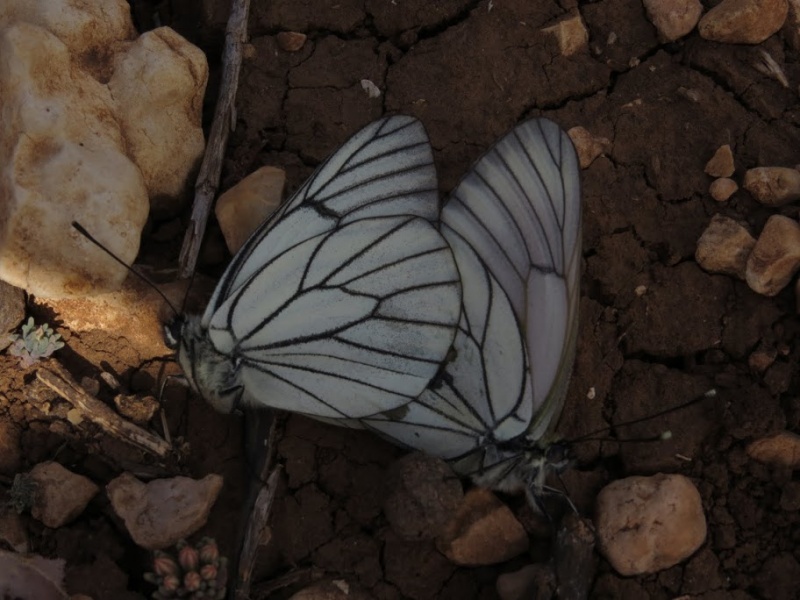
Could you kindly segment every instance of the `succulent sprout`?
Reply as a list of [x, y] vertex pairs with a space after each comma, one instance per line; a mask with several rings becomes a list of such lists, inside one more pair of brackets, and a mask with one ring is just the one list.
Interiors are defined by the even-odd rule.
[[65, 345], [60, 339], [61, 335], [54, 332], [50, 326], [45, 323], [36, 328], [33, 318], [29, 317], [27, 321], [21, 328], [22, 334], [14, 334], [12, 338], [13, 342], [9, 348], [11, 354], [20, 357], [22, 368], [28, 368], [41, 358], [49, 356]]
[[155, 600], [165, 600], [173, 598], [185, 598], [193, 600], [205, 599], [222, 600], [226, 595], [227, 572], [227, 559], [220, 556], [216, 542], [211, 538], [205, 537], [193, 546], [182, 539], [177, 545], [174, 553], [156, 551], [153, 556], [153, 571], [145, 574], [144, 579], [158, 587], [151, 597]]

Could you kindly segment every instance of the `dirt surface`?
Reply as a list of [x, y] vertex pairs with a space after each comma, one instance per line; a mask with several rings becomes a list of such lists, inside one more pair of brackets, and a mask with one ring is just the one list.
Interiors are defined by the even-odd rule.
[[[639, 0], [603, 0], [579, 5], [590, 34], [589, 49], [568, 58], [560, 56], [555, 39], [539, 32], [576, 5], [544, 0], [396, 0], [253, 0], [250, 21], [251, 45], [243, 66], [236, 123], [223, 173], [223, 188], [264, 164], [286, 168], [290, 191], [297, 188], [318, 163], [361, 126], [386, 113], [410, 113], [425, 123], [433, 146], [444, 193], [492, 142], [525, 117], [545, 115], [567, 129], [579, 125], [612, 141], [612, 150], [583, 171], [583, 228], [584, 268], [577, 363], [559, 431], [567, 439], [679, 405], [715, 386], [717, 397], [637, 426], [612, 431], [609, 437], [634, 438], [672, 429], [673, 439], [662, 443], [577, 443], [578, 466], [564, 477], [569, 494], [583, 514], [592, 515], [594, 495], [608, 481], [630, 475], [675, 472], [690, 476], [701, 492], [709, 526], [707, 542], [686, 562], [655, 575], [623, 579], [598, 557], [592, 598], [742, 598], [787, 599], [800, 597], [800, 518], [797, 486], [791, 471], [770, 469], [747, 458], [745, 444], [774, 431], [799, 427], [797, 319], [793, 286], [773, 298], [758, 296], [739, 280], [702, 271], [693, 258], [697, 239], [714, 214], [722, 213], [749, 225], [755, 234], [776, 211], [796, 218], [798, 208], [766, 209], [741, 190], [723, 205], [711, 199], [703, 166], [721, 144], [732, 145], [739, 179], [752, 166], [797, 164], [800, 145], [800, 58], [780, 33], [756, 48], [704, 42], [695, 32], [677, 43], [660, 44]], [[270, 597], [287, 597], [311, 579], [311, 567], [350, 584], [351, 594], [387, 600], [438, 598], [496, 598], [495, 579], [531, 561], [526, 555], [494, 567], [470, 569], [453, 566], [428, 542], [404, 542], [389, 529], [381, 507], [386, 468], [403, 452], [376, 438], [289, 416], [277, 448], [286, 472], [273, 520], [273, 539], [259, 558], [257, 580], [268, 582], [292, 572], [297, 581]], [[6, 477], [52, 458], [104, 485], [121, 465], [100, 455], [123, 452], [99, 435], [89, 439], [28, 403], [35, 387], [32, 372], [20, 373], [12, 357], [0, 356], [0, 430], [4, 431], [0, 470]], [[141, 579], [148, 555], [133, 545], [101, 494], [78, 521], [55, 531], [26, 520], [36, 553], [67, 558], [69, 592], [90, 594], [95, 600], [146, 596], [150, 589]], [[188, 443], [188, 461], [179, 470], [198, 477], [213, 471], [224, 475], [227, 483], [204, 533], [216, 536], [225, 550], [232, 548], [244, 490], [241, 421], [222, 417], [178, 391], [167, 399], [170, 427]], [[75, 336], [64, 330], [68, 346], [59, 356], [77, 377], [111, 369], [134, 391], [152, 391], [164, 361], [140, 365], [122, 340], [104, 334]], [[212, 106], [228, 2], [175, 0], [160, 16], [209, 53], [213, 73], [208, 108]], [[143, 260], [174, 264], [185, 220], [154, 224], [143, 244]], [[785, 69], [790, 89], [754, 69], [762, 47]], [[212, 224], [202, 268], [214, 274], [227, 259]], [[306, 33], [309, 39], [297, 53], [280, 50], [275, 34], [286, 30]], [[775, 361], [760, 373], [748, 367], [748, 356], [757, 349], [775, 352]], [[539, 532], [532, 557], [546, 561], [549, 551]], [[383, 92], [371, 99], [361, 86], [366, 78]], [[508, 502], [531, 521], [518, 499]]]

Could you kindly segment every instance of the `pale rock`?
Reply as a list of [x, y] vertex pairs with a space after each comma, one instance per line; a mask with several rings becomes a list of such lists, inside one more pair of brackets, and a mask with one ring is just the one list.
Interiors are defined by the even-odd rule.
[[727, 178], [733, 175], [735, 171], [734, 157], [730, 145], [726, 144], [718, 148], [711, 159], [707, 163], [704, 169], [705, 173], [713, 177], [723, 178]]
[[285, 172], [281, 169], [269, 166], [264, 166], [253, 172], [221, 195], [216, 204], [215, 213], [230, 253], [235, 254], [255, 229], [271, 215], [281, 205], [285, 180]]
[[24, 555], [0, 549], [0, 597], [24, 600], [64, 600], [68, 597], [63, 585], [66, 561], [62, 559], [48, 559], [38, 555]]
[[738, 189], [738, 185], [733, 179], [722, 177], [713, 181], [709, 187], [709, 193], [713, 199], [719, 202], [726, 202]]
[[15, 552], [24, 554], [29, 551], [29, 539], [23, 518], [18, 512], [9, 506], [4, 507], [0, 507], [0, 542], [5, 545], [13, 549]]
[[707, 272], [732, 275], [744, 280], [747, 262], [756, 241], [746, 228], [736, 221], [728, 217], [717, 214], [712, 219], [710, 223], [699, 239], [695, 255], [696, 262]]
[[10, 476], [20, 471], [22, 460], [22, 456], [20, 444], [21, 440], [21, 430], [15, 423], [8, 419], [3, 418], [0, 422], [0, 473]]
[[387, 491], [383, 503], [383, 511], [393, 531], [401, 538], [407, 540], [419, 540], [435, 538], [458, 508], [464, 496], [461, 483], [444, 460], [422, 453], [416, 452], [404, 456], [393, 463], [387, 474], [385, 486]]
[[198, 166], [204, 152], [205, 142], [201, 123], [203, 99], [208, 78], [208, 67], [204, 53], [170, 28], [162, 27], [145, 33], [114, 56], [114, 73], [107, 84], [116, 104], [116, 114], [121, 124], [127, 145], [128, 155], [141, 170], [153, 210], [162, 213], [169, 213], [179, 209], [190, 178]]
[[98, 486], [86, 477], [73, 473], [58, 463], [54, 462], [44, 462], [36, 465], [28, 474], [35, 486], [34, 499], [30, 514], [49, 528], [57, 528], [70, 522], [79, 516], [99, 490]]
[[482, 488], [473, 488], [464, 497], [463, 502], [437, 539], [437, 548], [453, 563], [463, 566], [479, 566], [495, 564], [508, 560], [526, 551], [529, 545], [527, 533], [508, 507], [504, 504], [489, 490]]
[[570, 129], [567, 133], [572, 141], [579, 159], [580, 167], [584, 169], [591, 165], [594, 160], [601, 155], [610, 152], [612, 146], [611, 141], [604, 137], [595, 136], [582, 126], [577, 126]]
[[788, 11], [788, 0], [724, 0], [703, 16], [699, 24], [699, 30], [701, 37], [712, 41], [735, 44], [759, 44], [781, 29], [786, 19]]
[[123, 520], [135, 543], [148, 550], [163, 549], [194, 533], [206, 523], [209, 513], [222, 487], [223, 478], [216, 474], [210, 474], [200, 480], [180, 476], [167, 479], [157, 479], [145, 484], [129, 473], [124, 473], [105, 486], [114, 512]]
[[552, 25], [541, 30], [544, 33], [552, 35], [556, 38], [560, 51], [563, 56], [572, 56], [587, 46], [589, 37], [587, 29], [579, 13], [570, 16]]
[[658, 32], [661, 41], [669, 42], [674, 41], [686, 35], [694, 29], [698, 22], [702, 13], [703, 7], [699, 0], [642, 0], [649, 18]]
[[759, 202], [768, 206], [780, 206], [800, 200], [800, 172], [793, 168], [781, 167], [758, 167], [746, 171], [743, 186]]
[[682, 475], [659, 474], [651, 477], [631, 477], [613, 482], [601, 490], [597, 498], [597, 511], [596, 526], [600, 550], [617, 572], [624, 576], [630, 576], [656, 572], [676, 565], [696, 551], [706, 538], [707, 528], [700, 495], [693, 483]]
[[773, 296], [779, 293], [791, 280], [800, 267], [800, 225], [794, 219], [781, 215], [772, 215], [767, 221], [748, 259], [746, 269], [745, 278], [750, 288], [763, 295]]
[[130, 4], [125, 0], [79, 1], [74, 0], [4, 0], [0, 5], [0, 29], [20, 21], [40, 27], [51, 33], [67, 46], [70, 52], [85, 60], [81, 60], [81, 66], [85, 68], [99, 64], [98, 57], [107, 55], [118, 41], [136, 38], [136, 33], [131, 17]]
[[[25, 316], [25, 295], [24, 291], [1, 280], [0, 281], [0, 351], [4, 350], [12, 343], [11, 334], [16, 333], [23, 321]], [[0, 464], [2, 464], [2, 458], [0, 458]]]
[[5, 107], [0, 118], [0, 196], [3, 200], [4, 219], [0, 228], [0, 278], [39, 296], [83, 295], [118, 286], [128, 272], [70, 226], [76, 219], [124, 261], [130, 263], [138, 253], [140, 232], [148, 215], [149, 203], [140, 170], [124, 153], [125, 143], [114, 115], [114, 104], [107, 87], [72, 65], [66, 45], [45, 30], [22, 22], [0, 29], [0, 106]]
[[279, 32], [276, 37], [277, 45], [283, 50], [287, 52], [296, 52], [300, 50], [306, 42], [307, 38], [306, 34], [298, 32], [292, 32], [286, 31], [284, 32]]
[[800, 468], [800, 436], [790, 431], [782, 431], [776, 434], [751, 442], [746, 449], [748, 456], [761, 463], [777, 467], [786, 467], [795, 470]]

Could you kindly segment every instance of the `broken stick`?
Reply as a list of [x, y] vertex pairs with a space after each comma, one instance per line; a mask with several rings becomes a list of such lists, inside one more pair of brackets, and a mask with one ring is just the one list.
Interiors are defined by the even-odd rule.
[[36, 375], [39, 380], [75, 407], [80, 412], [80, 416], [86, 420], [96, 424], [109, 434], [121, 439], [134, 446], [164, 459], [172, 450], [171, 445], [161, 438], [124, 419], [114, 412], [110, 407], [88, 394], [58, 362], [50, 361], [50, 368], [41, 368], [37, 370]]

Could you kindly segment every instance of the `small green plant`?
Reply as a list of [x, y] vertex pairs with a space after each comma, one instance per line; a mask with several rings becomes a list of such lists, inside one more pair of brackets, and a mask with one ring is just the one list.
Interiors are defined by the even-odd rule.
[[15, 476], [9, 491], [7, 504], [16, 510], [20, 514], [29, 509], [33, 506], [34, 501], [37, 488], [37, 484], [33, 478], [27, 473], [18, 473]]
[[14, 334], [12, 338], [13, 342], [9, 348], [11, 354], [20, 358], [22, 368], [29, 368], [41, 358], [50, 356], [57, 350], [63, 347], [64, 343], [60, 341], [61, 335], [54, 332], [50, 326], [45, 323], [36, 328], [33, 318], [29, 317], [27, 322], [21, 328], [22, 334]]
[[227, 559], [220, 556], [215, 539], [205, 537], [196, 544], [192, 545], [183, 540], [176, 544], [176, 554], [155, 550], [153, 557], [153, 572], [144, 573], [144, 579], [158, 587], [151, 597], [155, 600], [164, 600], [175, 598], [222, 600], [226, 595], [227, 572]]

